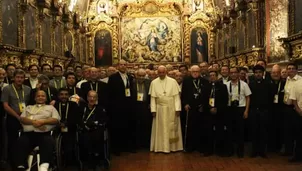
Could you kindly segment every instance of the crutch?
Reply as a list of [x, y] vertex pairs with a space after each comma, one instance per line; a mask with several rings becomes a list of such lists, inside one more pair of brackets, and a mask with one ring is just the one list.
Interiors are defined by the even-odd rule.
[[189, 117], [188, 119], [189, 111], [188, 109], [186, 112], [186, 119], [185, 132], [185, 141], [184, 145], [185, 145], [184, 151], [186, 151], [187, 145], [187, 133], [188, 121]]

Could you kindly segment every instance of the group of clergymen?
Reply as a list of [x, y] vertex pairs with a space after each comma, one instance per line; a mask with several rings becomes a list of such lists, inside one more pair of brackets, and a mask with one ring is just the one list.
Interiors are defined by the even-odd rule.
[[[47, 64], [42, 65], [41, 69], [36, 65], [31, 65], [28, 69], [28, 79], [15, 79], [14, 72], [18, 70], [14, 65], [8, 64], [5, 69], [0, 69], [0, 84], [2, 96], [3, 110], [8, 114], [8, 118], [16, 118], [20, 112], [16, 111], [11, 107], [13, 102], [3, 101], [3, 87], [21, 80], [24, 85], [31, 87], [23, 95], [23, 102], [27, 105], [31, 104], [35, 92], [39, 89], [44, 90], [47, 95], [47, 104], [54, 104], [57, 100], [57, 91], [62, 88], [67, 88], [70, 95], [79, 101], [87, 101], [87, 95], [90, 90], [96, 91], [98, 95], [98, 104], [106, 109], [109, 120], [108, 124], [110, 135], [111, 150], [116, 156], [124, 152], [134, 152], [141, 148], [150, 148], [150, 151], [168, 153], [172, 151], [179, 151], [184, 150], [188, 152], [198, 151], [205, 156], [216, 154], [220, 156], [231, 156], [235, 154], [241, 158], [245, 155], [244, 142], [251, 142], [252, 146], [250, 153], [251, 157], [267, 157], [267, 152], [279, 152], [284, 156], [294, 156], [290, 161], [302, 161], [302, 136], [298, 136], [302, 134], [302, 80], [298, 73], [296, 64], [291, 63], [283, 70], [277, 65], [273, 66], [271, 72], [266, 71], [266, 62], [262, 60], [257, 61], [256, 65], [252, 68], [253, 74], [249, 75], [246, 67], [238, 67], [220, 66], [216, 63], [209, 66], [206, 62], [189, 67], [182, 65], [175, 71], [171, 65], [151, 65], [147, 68], [136, 66], [127, 71], [127, 63], [121, 59], [117, 67], [102, 68], [88, 67], [67, 67], [64, 75], [62, 66], [58, 65], [51, 66]], [[7, 126], [8, 142], [14, 142], [19, 126], [13, 119], [7, 119]]]

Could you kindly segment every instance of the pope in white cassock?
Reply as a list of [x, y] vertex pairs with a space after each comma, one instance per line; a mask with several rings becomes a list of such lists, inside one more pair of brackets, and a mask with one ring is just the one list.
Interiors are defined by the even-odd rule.
[[166, 68], [163, 66], [158, 66], [158, 73], [159, 77], [152, 81], [150, 87], [149, 93], [151, 97], [151, 111], [153, 115], [152, 131], [151, 138], [151, 142], [150, 151], [159, 152], [163, 152], [168, 153], [172, 151], [178, 151], [183, 150], [182, 134], [181, 131], [180, 117], [179, 117], [181, 109], [180, 92], [180, 88], [176, 80], [167, 76], [166, 75]]

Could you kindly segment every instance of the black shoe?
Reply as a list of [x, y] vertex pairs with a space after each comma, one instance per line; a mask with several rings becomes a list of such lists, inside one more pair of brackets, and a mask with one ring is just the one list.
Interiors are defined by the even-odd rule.
[[208, 157], [213, 155], [214, 154], [210, 152], [208, 153], [204, 153], [204, 157]]
[[263, 153], [264, 154], [259, 154], [259, 156], [265, 159], [269, 158], [268, 157], [267, 155]]
[[252, 158], [256, 158], [258, 156], [257, 153], [253, 152], [250, 156]]
[[302, 158], [292, 157], [294, 158], [289, 159], [288, 161], [291, 163], [295, 163], [302, 162]]
[[116, 156], [120, 156], [122, 154], [119, 152], [114, 152], [113, 154]]

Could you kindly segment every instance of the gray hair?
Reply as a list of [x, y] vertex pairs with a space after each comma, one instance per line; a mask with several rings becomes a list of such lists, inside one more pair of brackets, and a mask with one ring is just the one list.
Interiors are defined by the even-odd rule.
[[49, 82], [50, 81], [48, 77], [45, 75], [40, 75], [38, 78], [38, 82], [46, 81]]
[[23, 75], [25, 78], [25, 74], [27, 74], [21, 69], [16, 69], [13, 76], [15, 77], [17, 75]]

